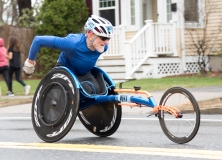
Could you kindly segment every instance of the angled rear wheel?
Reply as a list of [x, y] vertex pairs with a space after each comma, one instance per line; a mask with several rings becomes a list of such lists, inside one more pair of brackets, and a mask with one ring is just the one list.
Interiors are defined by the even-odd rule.
[[[103, 103], [91, 106], [81, 111], [79, 111], [78, 116], [80, 120], [87, 130], [88, 130], [95, 135], [103, 137], [109, 136], [116, 132], [120, 124], [122, 115], [122, 109], [120, 105], [118, 105], [118, 102], [106, 102], [108, 103]], [[113, 95], [115, 94], [113, 88], [109, 88], [108, 91], [108, 95]]]
[[83, 125], [92, 133], [95, 135], [103, 137], [109, 136], [116, 132], [116, 131], [118, 128], [121, 121], [121, 106], [117, 106], [119, 105], [116, 103], [108, 102], [110, 103], [104, 103], [92, 106], [81, 111], [80, 110], [78, 116]]

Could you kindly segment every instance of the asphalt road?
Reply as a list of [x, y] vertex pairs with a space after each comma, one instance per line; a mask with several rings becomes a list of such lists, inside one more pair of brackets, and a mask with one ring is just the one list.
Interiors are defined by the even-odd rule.
[[[121, 123], [117, 131], [109, 137], [105, 138], [98, 137], [87, 131], [78, 119], [76, 121], [70, 132], [61, 140], [55, 143], [45, 143], [37, 136], [33, 128], [30, 115], [31, 111], [31, 104], [24, 104], [26, 105], [21, 105], [5, 107], [0, 108], [0, 160], [34, 160], [45, 159], [49, 160], [64, 159], [74, 159], [111, 160], [116, 159], [127, 160], [131, 159], [136, 160], [146, 159], [153, 160], [163, 160], [167, 159], [174, 160], [218, 159], [222, 160], [222, 114], [202, 114], [200, 128], [195, 138], [187, 144], [179, 145], [169, 140], [164, 134], [160, 126], [157, 118], [153, 116], [147, 117], [151, 109], [149, 108], [139, 108], [123, 107], [123, 114]], [[189, 89], [196, 98], [197, 100], [201, 100], [222, 97], [222, 86], [216, 86], [214, 87], [209, 87]], [[164, 91], [159, 91], [157, 92], [150, 92], [158, 103]]]
[[221, 152], [222, 144], [222, 122], [221, 115], [202, 115], [200, 128], [195, 138], [187, 144], [177, 144], [169, 140], [163, 133], [156, 117], [146, 117], [146, 114], [139, 113], [133, 114], [127, 113], [125, 112], [118, 130], [112, 135], [106, 138], [98, 137], [87, 131], [78, 119], [76, 121], [70, 132], [60, 141], [53, 143], [45, 143], [37, 136], [32, 126], [31, 118], [29, 113], [8, 113], [0, 114], [0, 160], [28, 160], [32, 159], [34, 160], [45, 159], [49, 160], [60, 159], [76, 159], [80, 160], [84, 159], [101, 160], [111, 160], [115, 159], [128, 160], [130, 159], [135, 160], [147, 159], [152, 160], [163, 160], [167, 159], [174, 160], [188, 160], [200, 159], [204, 160], [209, 159], [222, 159], [222, 150]]

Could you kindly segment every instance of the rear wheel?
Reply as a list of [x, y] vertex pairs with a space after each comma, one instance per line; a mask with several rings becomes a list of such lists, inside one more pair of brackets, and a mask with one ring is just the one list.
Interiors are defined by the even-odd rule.
[[69, 73], [65, 70], [56, 68], [51, 70], [41, 81], [37, 88], [33, 99], [31, 116], [32, 114], [32, 121], [35, 131], [39, 137], [43, 140], [47, 142], [54, 142], [59, 140], [65, 136], [69, 131], [72, 127], [75, 121], [77, 115], [79, 103], [79, 90], [76, 88], [75, 83]]
[[[103, 103], [91, 106], [81, 111], [79, 111], [78, 116], [83, 125], [92, 133], [95, 135], [103, 137], [109, 136], [116, 132], [120, 124], [122, 115], [122, 109], [120, 105], [119, 106], [117, 102], [106, 102], [108, 103]], [[108, 95], [113, 95], [115, 94], [113, 90], [113, 88], [109, 88]]]
[[165, 106], [172, 106], [179, 110], [182, 114], [182, 118], [176, 118], [172, 115], [169, 113], [165, 111], [159, 111], [159, 116], [158, 114], [160, 124], [163, 131], [168, 138], [174, 142], [177, 143], [181, 144], [186, 143], [190, 141], [194, 138], [198, 131], [200, 123], [200, 112], [198, 104], [195, 99], [193, 95], [190, 92], [183, 88], [179, 87], [173, 87], [166, 91], [162, 97], [160, 101], [160, 105]]

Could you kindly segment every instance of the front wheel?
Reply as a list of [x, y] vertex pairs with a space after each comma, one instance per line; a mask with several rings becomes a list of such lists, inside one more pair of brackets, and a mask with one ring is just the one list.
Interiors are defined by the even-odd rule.
[[168, 112], [161, 110], [158, 115], [160, 124], [163, 131], [166, 136], [173, 142], [181, 144], [186, 143], [190, 141], [194, 138], [198, 131], [200, 123], [200, 112], [198, 104], [193, 95], [187, 90], [183, 88], [179, 87], [173, 87], [166, 91], [162, 97], [160, 101], [160, 105], [165, 106], [172, 106], [182, 112], [182, 116], [181, 118], [177, 118]]

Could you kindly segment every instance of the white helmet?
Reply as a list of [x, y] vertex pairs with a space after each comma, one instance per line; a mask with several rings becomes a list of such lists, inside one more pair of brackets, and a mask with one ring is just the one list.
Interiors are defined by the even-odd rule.
[[99, 36], [111, 38], [109, 37], [112, 37], [113, 33], [113, 27], [111, 23], [106, 19], [98, 16], [92, 15], [91, 14], [91, 18], [90, 16], [85, 24], [84, 28], [86, 32], [90, 30], [95, 34]]

